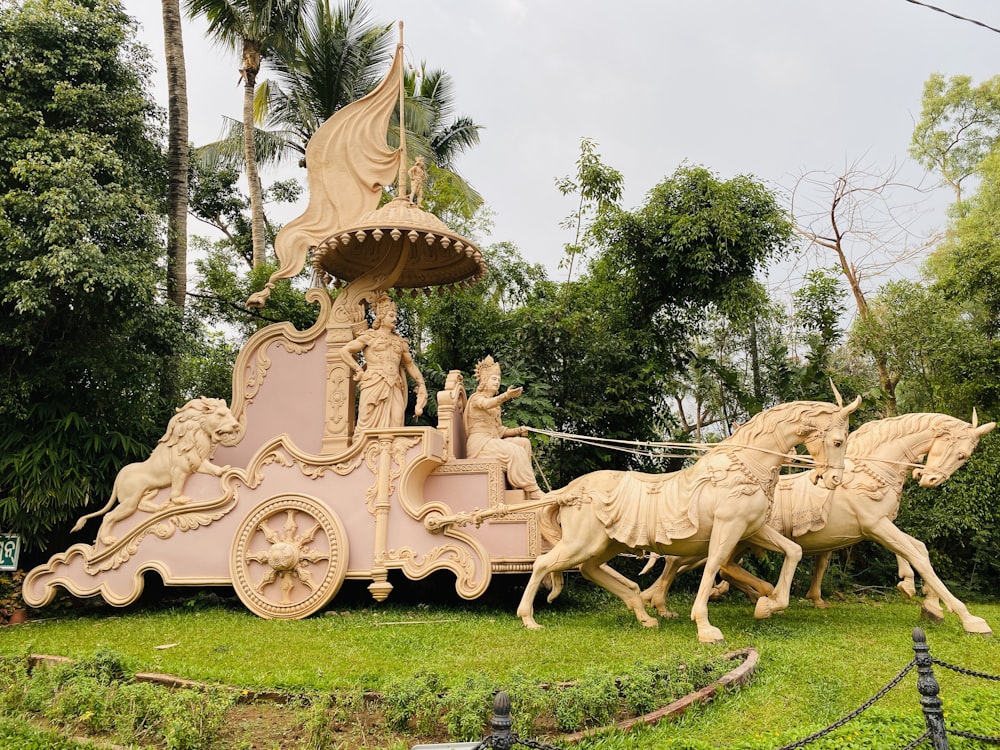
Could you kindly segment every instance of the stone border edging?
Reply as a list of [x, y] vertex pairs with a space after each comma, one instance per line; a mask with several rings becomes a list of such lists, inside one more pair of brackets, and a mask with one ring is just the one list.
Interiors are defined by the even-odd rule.
[[612, 730], [627, 731], [640, 724], [650, 726], [664, 719], [679, 716], [692, 706], [710, 702], [722, 689], [731, 685], [745, 685], [756, 668], [760, 653], [753, 647], [746, 647], [722, 656], [731, 660], [742, 658], [742, 663], [716, 681], [661, 708], [642, 716], [623, 720], [613, 724], [564, 735], [559, 739], [568, 743], [576, 743], [586, 738]]

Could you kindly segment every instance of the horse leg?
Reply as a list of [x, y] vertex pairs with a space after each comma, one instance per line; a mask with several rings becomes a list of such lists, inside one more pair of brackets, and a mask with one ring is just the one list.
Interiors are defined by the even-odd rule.
[[664, 568], [657, 580], [641, 593], [642, 598], [645, 605], [655, 607], [659, 615], [669, 618], [678, 618], [678, 613], [667, 608], [666, 597], [673, 582], [679, 574], [695, 568], [704, 563], [703, 558], [689, 557], [685, 558], [669, 555], [663, 557], [666, 561]]
[[943, 601], [947, 607], [959, 617], [966, 632], [984, 635], [992, 635], [992, 631], [984, 619], [971, 614], [965, 604], [955, 597], [943, 583], [932, 568], [926, 546], [920, 541], [900, 530], [886, 517], [882, 517], [868, 533], [869, 537], [881, 543], [897, 555], [903, 557], [922, 577], [927, 588]]
[[[563, 537], [554, 545], [552, 549], [536, 558], [532, 568], [532, 572], [517, 609], [517, 614], [528, 629], [537, 629], [541, 627], [533, 618], [533, 604], [539, 588], [548, 575], [560, 573], [589, 559], [605, 554], [611, 542], [604, 529], [589, 510], [588, 506], [583, 508], [563, 508], [560, 513], [559, 520], [563, 528]], [[613, 554], [603, 559], [610, 559]]]
[[747, 531], [746, 519], [740, 518], [720, 519], [716, 516], [710, 536], [708, 554], [706, 558], [698, 591], [689, 616], [697, 625], [699, 643], [721, 643], [724, 639], [721, 630], [711, 624], [708, 618], [708, 601], [715, 584], [715, 580], [724, 562], [728, 561]]
[[762, 619], [769, 617], [773, 613], [782, 611], [788, 608], [790, 599], [790, 591], [795, 569], [802, 555], [801, 546], [781, 534], [776, 530], [765, 524], [753, 535], [746, 540], [767, 549], [784, 553], [784, 559], [777, 584], [772, 595], [763, 596], [757, 600], [755, 608], [755, 618]]
[[812, 601], [815, 608], [826, 609], [831, 605], [822, 598], [821, 588], [822, 580], [829, 566], [829, 563], [832, 555], [832, 551], [827, 551], [814, 556], [814, 566], [809, 589], [806, 595], [806, 599]]
[[897, 588], [908, 598], [913, 598], [916, 594], [915, 578], [913, 569], [907, 561], [901, 555], [896, 555], [898, 576], [900, 580], [897, 584]]
[[634, 582], [619, 573], [605, 564], [609, 560], [617, 553], [616, 549], [610, 554], [591, 558], [583, 562], [580, 566], [580, 572], [584, 577], [619, 597], [629, 609], [633, 611], [640, 623], [645, 627], [659, 627], [658, 619], [647, 614], [639, 586]]
[[720, 572], [724, 582], [728, 582], [747, 595], [751, 602], [755, 603], [762, 597], [770, 596], [775, 589], [770, 583], [759, 578], [746, 571], [739, 563], [740, 554], [734, 554], [728, 562], [723, 565]]
[[[927, 619], [936, 622], [942, 622], [944, 618], [944, 611], [939, 597], [930, 584], [924, 581], [924, 598], [921, 604], [921, 615]], [[916, 596], [915, 574], [913, 568], [902, 556], [896, 555], [898, 575], [901, 580], [897, 584], [897, 588], [910, 599]]]
[[574, 563], [566, 561], [563, 555], [563, 541], [561, 540], [550, 550], [537, 558], [532, 567], [532, 573], [526, 586], [517, 609], [517, 614], [522, 620], [525, 627], [529, 629], [540, 629], [541, 627], [533, 618], [533, 605], [535, 597], [540, 586], [547, 576], [571, 567]]
[[549, 579], [548, 585], [551, 589], [545, 600], [549, 603], [552, 603], [559, 595], [563, 589], [564, 585], [564, 575], [560, 572], [554, 572]]

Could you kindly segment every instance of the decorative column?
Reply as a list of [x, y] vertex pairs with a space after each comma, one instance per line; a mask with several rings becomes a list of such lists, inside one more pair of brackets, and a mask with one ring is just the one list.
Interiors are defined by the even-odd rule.
[[369, 459], [377, 451], [377, 468], [374, 503], [369, 507], [375, 518], [375, 529], [374, 550], [371, 573], [372, 582], [368, 588], [374, 599], [380, 602], [387, 598], [393, 587], [387, 580], [388, 570], [386, 566], [386, 559], [388, 548], [388, 519], [390, 508], [392, 457], [393, 438], [388, 437], [380, 439], [369, 448]]

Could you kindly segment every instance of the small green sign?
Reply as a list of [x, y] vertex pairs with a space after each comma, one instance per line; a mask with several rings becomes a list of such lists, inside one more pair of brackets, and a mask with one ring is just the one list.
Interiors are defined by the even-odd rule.
[[20, 536], [16, 534], [1, 533], [0, 536], [0, 571], [13, 571], [17, 569], [20, 549]]

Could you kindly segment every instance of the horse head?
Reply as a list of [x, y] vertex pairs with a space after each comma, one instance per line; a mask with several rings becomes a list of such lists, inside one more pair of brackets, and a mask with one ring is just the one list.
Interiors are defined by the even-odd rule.
[[918, 480], [921, 487], [935, 487], [943, 483], [958, 469], [965, 464], [981, 438], [995, 428], [996, 423], [992, 421], [979, 427], [977, 415], [974, 409], [972, 423], [966, 423], [959, 420], [944, 420], [936, 427], [934, 438], [928, 451], [924, 466], [913, 470], [913, 477]]
[[849, 417], [861, 404], [861, 396], [857, 397], [852, 403], [845, 407], [840, 393], [835, 390], [838, 404], [817, 404], [820, 408], [813, 412], [799, 427], [799, 435], [814, 461], [814, 467], [810, 473], [810, 481], [816, 485], [821, 479], [826, 489], [835, 489], [843, 482], [844, 464], [849, 428]]

